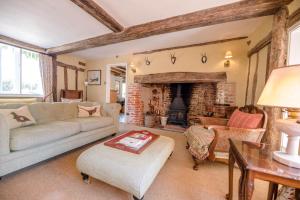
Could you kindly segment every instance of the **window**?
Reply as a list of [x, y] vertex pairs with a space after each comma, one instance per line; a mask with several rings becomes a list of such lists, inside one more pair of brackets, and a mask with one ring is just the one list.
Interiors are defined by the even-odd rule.
[[298, 23], [290, 29], [289, 34], [289, 42], [288, 47], [289, 45], [288, 60], [288, 64], [291, 65], [300, 64], [300, 28], [300, 23]]
[[0, 95], [18, 95], [35, 96], [39, 96], [43, 94], [42, 84], [41, 79], [39, 63], [39, 54], [34, 52], [22, 49], [8, 45], [0, 43]]

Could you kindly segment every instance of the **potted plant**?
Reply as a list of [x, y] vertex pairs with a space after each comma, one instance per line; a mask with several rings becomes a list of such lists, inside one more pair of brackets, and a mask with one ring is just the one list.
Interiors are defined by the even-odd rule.
[[153, 112], [149, 111], [148, 110], [145, 114], [145, 127], [154, 127], [155, 125], [155, 116]]

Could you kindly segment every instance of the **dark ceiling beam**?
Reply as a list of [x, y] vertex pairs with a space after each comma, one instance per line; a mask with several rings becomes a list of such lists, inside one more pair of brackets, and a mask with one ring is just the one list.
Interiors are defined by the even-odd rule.
[[97, 47], [143, 38], [151, 36], [194, 28], [201, 27], [246, 19], [264, 16], [272, 15], [278, 11], [283, 6], [292, 1], [290, 0], [246, 0], [221, 6], [198, 11], [165, 19], [142, 24], [126, 28], [122, 32], [116, 33], [111, 33], [103, 35], [56, 47], [46, 50], [50, 54], [61, 54]]
[[45, 54], [46, 53], [46, 49], [32, 44], [17, 40], [3, 35], [0, 35], [0, 43], [2, 43], [14, 46], [25, 49], [36, 52]]
[[74, 3], [92, 16], [103, 24], [108, 28], [114, 32], [119, 32], [123, 30], [125, 28], [120, 24], [111, 16], [101, 7], [93, 0], [70, 0]]

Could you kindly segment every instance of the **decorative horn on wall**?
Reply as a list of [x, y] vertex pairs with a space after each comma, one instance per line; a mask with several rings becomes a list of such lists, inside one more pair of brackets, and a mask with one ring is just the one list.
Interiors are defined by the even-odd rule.
[[146, 65], [150, 65], [151, 63], [151, 61], [147, 58], [149, 57], [145, 57], [145, 63]]
[[207, 57], [205, 52], [203, 55], [202, 53], [201, 61], [204, 65], [207, 61]]
[[177, 57], [176, 59], [175, 52], [174, 54], [170, 54], [170, 57], [172, 64], [175, 64]]

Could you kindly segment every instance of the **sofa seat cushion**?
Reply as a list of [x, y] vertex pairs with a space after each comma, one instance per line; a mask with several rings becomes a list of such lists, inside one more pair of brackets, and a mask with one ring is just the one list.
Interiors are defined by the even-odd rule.
[[75, 122], [55, 121], [49, 123], [31, 126], [19, 128], [10, 131], [10, 147], [12, 151], [24, 150], [25, 149], [30, 148], [48, 143], [67, 137], [74, 135], [80, 132], [80, 124]]
[[113, 118], [111, 117], [88, 117], [84, 118], [76, 118], [69, 121], [80, 123], [80, 130], [83, 131], [89, 131], [94, 130], [100, 128], [106, 127], [112, 125], [113, 125]]

